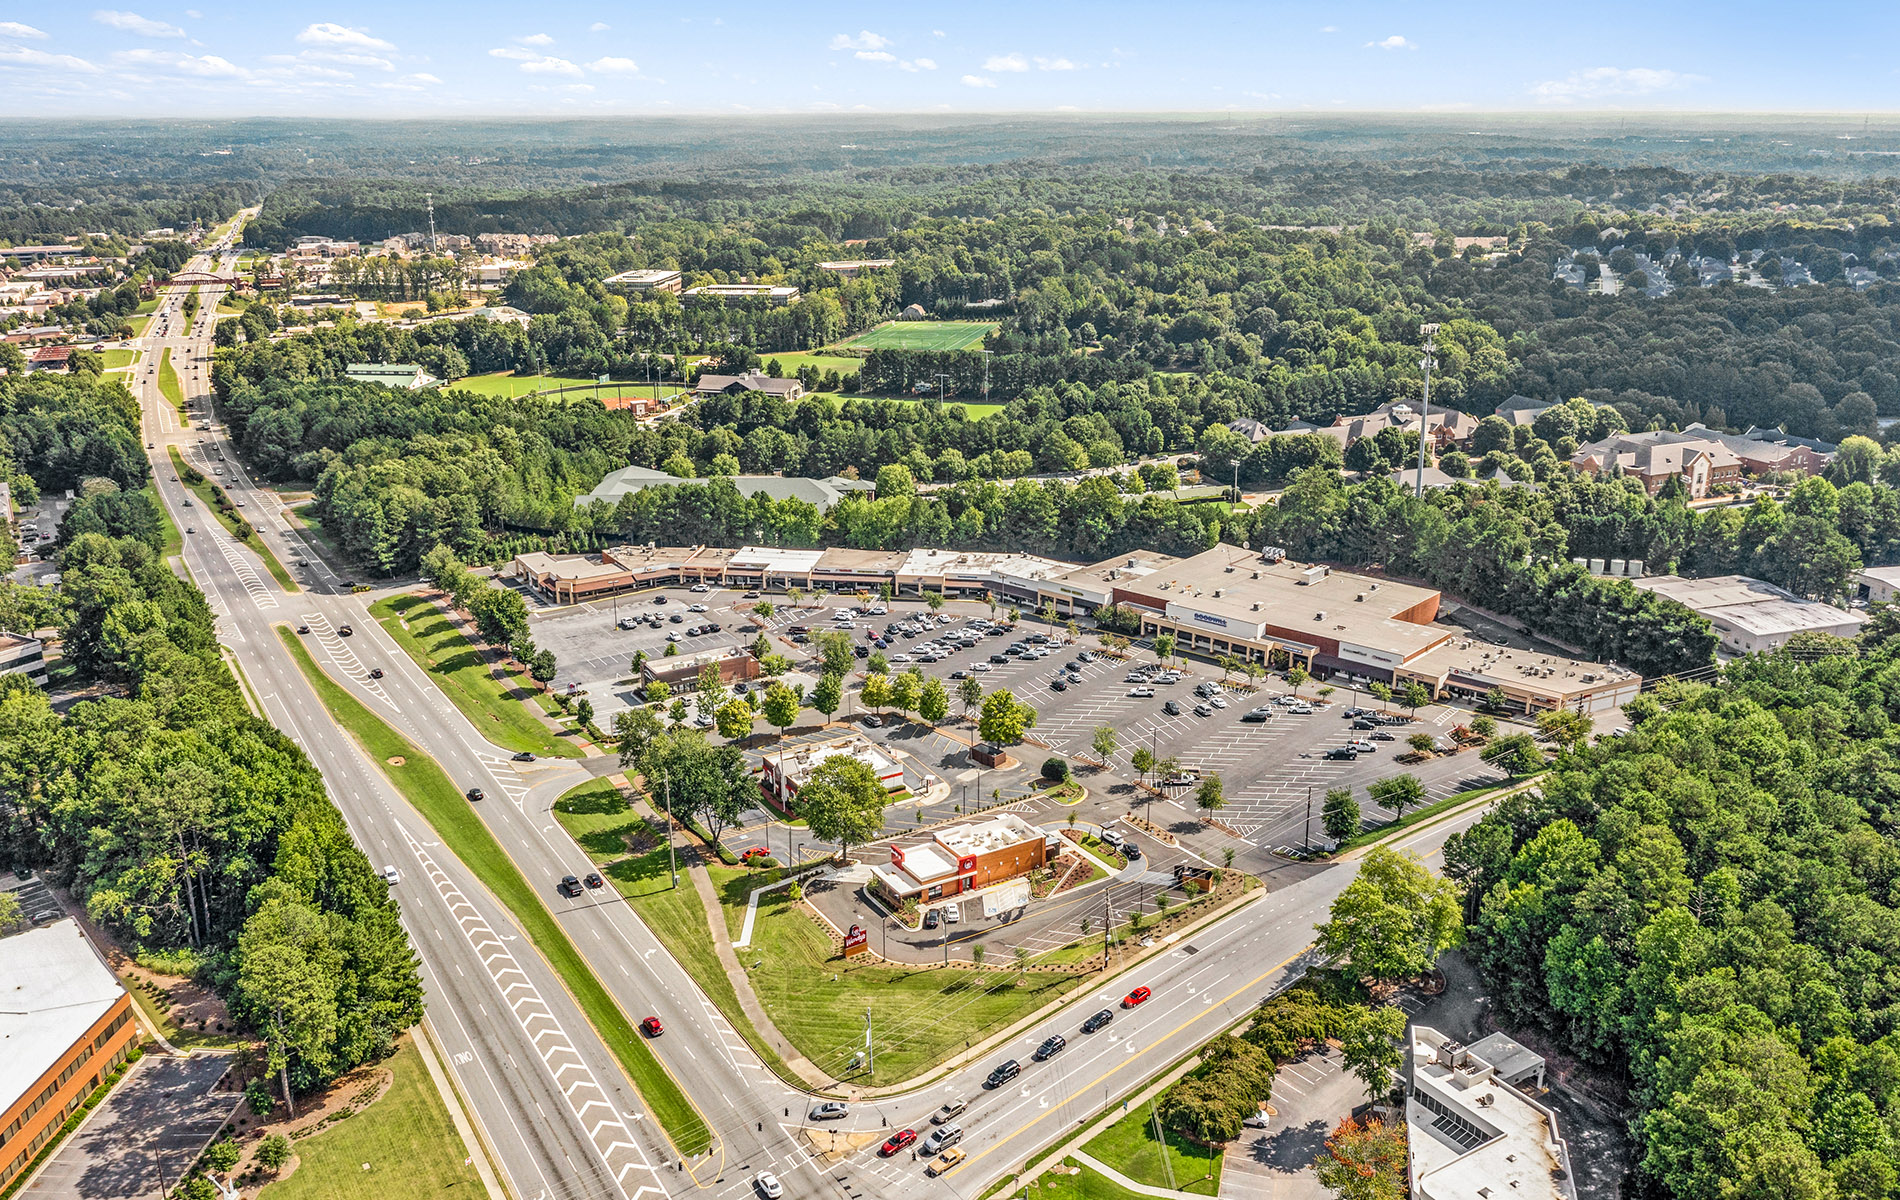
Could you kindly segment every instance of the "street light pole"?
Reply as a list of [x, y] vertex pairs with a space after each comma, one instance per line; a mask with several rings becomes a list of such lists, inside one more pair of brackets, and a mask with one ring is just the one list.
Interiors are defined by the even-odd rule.
[[1430, 373], [1436, 366], [1434, 337], [1439, 327], [1435, 322], [1420, 325], [1424, 354], [1419, 364], [1423, 374], [1423, 387], [1421, 413], [1419, 458], [1416, 478], [1415, 497], [1422, 498], [1423, 488], [1423, 474], [1428, 436], [1429, 396]]
[[669, 871], [673, 888], [678, 888], [677, 866], [674, 846], [673, 819], [670, 803], [670, 769], [663, 769], [663, 790], [667, 819], [667, 836], [669, 855]]
[[1311, 846], [1310, 831], [1312, 787], [1309, 783], [1306, 790], [1306, 809], [1305, 828], [1303, 836], [1303, 848], [1310, 852]]

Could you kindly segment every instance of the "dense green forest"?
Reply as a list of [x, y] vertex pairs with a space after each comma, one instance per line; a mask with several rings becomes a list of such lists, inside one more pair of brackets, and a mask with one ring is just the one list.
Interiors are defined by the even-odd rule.
[[286, 736], [251, 713], [219, 652], [204, 594], [161, 562], [162, 520], [147, 492], [147, 464], [137, 442], [137, 408], [121, 385], [87, 377], [0, 378], [0, 454], [17, 486], [79, 490], [59, 529], [59, 590], [0, 587], [0, 626], [33, 629], [55, 624], [72, 677], [107, 684], [108, 693], [56, 713], [43, 692], [17, 675], [0, 676], [0, 860], [43, 868], [86, 904], [89, 914], [141, 951], [188, 960], [264, 1038], [294, 1089], [308, 1089], [387, 1052], [395, 1036], [420, 1018], [422, 998], [417, 966], [386, 886], [355, 847], [314, 766]]
[[1539, 790], [1514, 795], [1446, 848], [1447, 869], [1465, 888], [1470, 948], [1506, 1016], [1542, 1028], [1570, 1054], [1630, 1080], [1642, 1170], [1660, 1193], [1686, 1200], [1740, 1197], [1861, 1200], [1889, 1196], [1900, 1181], [1900, 982], [1891, 965], [1900, 948], [1900, 899], [1893, 840], [1900, 642], [1892, 610], [1882, 610], [1857, 647], [1815, 638], [1732, 665], [1719, 687], [1669, 686], [1631, 707], [1632, 734], [1563, 753]]

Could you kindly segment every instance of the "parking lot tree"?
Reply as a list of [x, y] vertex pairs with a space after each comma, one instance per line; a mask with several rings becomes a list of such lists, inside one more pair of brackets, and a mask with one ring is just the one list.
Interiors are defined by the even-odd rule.
[[1106, 767], [1119, 747], [1119, 733], [1113, 725], [1099, 725], [1092, 732], [1090, 746], [1092, 751], [1102, 766]]
[[1403, 1125], [1388, 1126], [1375, 1118], [1362, 1122], [1348, 1116], [1334, 1130], [1313, 1165], [1319, 1183], [1340, 1200], [1405, 1200], [1409, 1188], [1407, 1177], [1407, 1134]]
[[1562, 747], [1574, 747], [1587, 741], [1593, 729], [1593, 719], [1587, 714], [1573, 710], [1564, 709], [1545, 712], [1538, 715], [1537, 724], [1540, 733]]
[[1216, 665], [1220, 666], [1223, 672], [1222, 679], [1223, 685], [1229, 680], [1234, 670], [1238, 668], [1240, 661], [1236, 656], [1229, 654], [1224, 654], [1216, 657]]
[[1175, 638], [1173, 634], [1167, 633], [1159, 633], [1153, 640], [1153, 651], [1158, 662], [1166, 663], [1173, 656], [1175, 645]]
[[1210, 772], [1202, 778], [1195, 790], [1195, 801], [1197, 808], [1209, 816], [1225, 807], [1227, 802], [1224, 792], [1224, 784], [1219, 774]]
[[1165, 1093], [1160, 1104], [1160, 1119], [1168, 1129], [1207, 1145], [1233, 1141], [1243, 1133], [1245, 1119], [1271, 1096], [1277, 1068], [1270, 1055], [1255, 1044], [1224, 1033], [1203, 1046], [1198, 1065]]
[[787, 586], [786, 593], [789, 605], [794, 608], [802, 607], [803, 589], [796, 586]]
[[558, 663], [552, 651], [540, 648], [532, 657], [530, 663], [530, 676], [544, 687], [553, 681], [558, 673]]
[[763, 674], [774, 677], [782, 675], [791, 669], [791, 662], [786, 656], [775, 653], [769, 653], [758, 660]]
[[1402, 703], [1412, 712], [1431, 703], [1433, 698], [1432, 690], [1417, 680], [1408, 680], [1399, 696]]
[[1070, 767], [1066, 759], [1059, 756], [1051, 756], [1045, 760], [1042, 765], [1040, 774], [1042, 779], [1053, 782], [1062, 782], [1068, 780], [1070, 776]]
[[1018, 984], [1026, 975], [1027, 968], [1033, 956], [1031, 951], [1026, 946], [1018, 945], [1013, 950], [1013, 954], [1018, 970]]
[[881, 582], [878, 586], [878, 594], [881, 600], [887, 604], [891, 601], [893, 594], [892, 587], [889, 582]]
[[874, 650], [866, 661], [867, 670], [873, 674], [887, 674], [891, 665], [887, 657], [882, 651]]
[[1461, 909], [1455, 883], [1432, 873], [1414, 856], [1376, 845], [1361, 862], [1359, 874], [1334, 901], [1327, 920], [1316, 928], [1316, 945], [1323, 957], [1349, 968], [1360, 978], [1387, 981], [1414, 978], [1431, 969], [1440, 954], [1463, 940]]
[[949, 704], [947, 691], [942, 680], [933, 676], [926, 679], [922, 685], [917, 705], [918, 715], [933, 726], [941, 723], [947, 715]]
[[891, 684], [888, 676], [880, 672], [874, 672], [866, 677], [861, 689], [861, 702], [879, 714], [890, 703], [891, 693]]
[[1344, 842], [1358, 832], [1362, 821], [1362, 812], [1359, 804], [1350, 788], [1340, 788], [1327, 791], [1322, 809], [1322, 825], [1327, 834], [1336, 842]]
[[773, 617], [775, 610], [774, 604], [767, 600], [760, 600], [753, 605], [753, 611], [760, 617], [768, 620]]
[[773, 652], [771, 640], [766, 633], [760, 632], [750, 647], [750, 651], [755, 659], [762, 660]]
[[1488, 739], [1494, 737], [1497, 731], [1497, 723], [1494, 717], [1487, 714], [1480, 714], [1472, 718], [1468, 725], [1473, 733], [1482, 738]]
[[594, 708], [590, 699], [583, 697], [578, 700], [575, 709], [577, 719], [583, 730], [593, 722]]
[[1152, 768], [1160, 783], [1165, 784], [1182, 773], [1182, 764], [1178, 757], [1170, 755], [1155, 761]]
[[944, 596], [939, 592], [926, 592], [923, 598], [926, 605], [933, 613], [941, 610], [944, 604]]
[[639, 650], [633, 655], [630, 664], [632, 677], [637, 679], [640, 675], [644, 666], [649, 661], [647, 653], [643, 650]]
[[1392, 1090], [1394, 1080], [1405, 1059], [1399, 1041], [1405, 1030], [1407, 1014], [1398, 1007], [1371, 1008], [1363, 1005], [1351, 1005], [1346, 1010], [1348, 1016], [1340, 1037], [1343, 1065], [1362, 1081], [1369, 1099], [1379, 1100]]
[[1479, 753], [1482, 760], [1511, 775], [1522, 775], [1536, 769], [1544, 763], [1544, 753], [1529, 733], [1513, 733], [1496, 738]]
[[830, 630], [823, 630], [812, 634], [811, 638], [826, 672], [842, 676], [850, 672], [855, 660], [853, 646], [849, 636], [841, 632]]
[[985, 741], [1006, 746], [1019, 743], [1025, 730], [1034, 724], [1035, 711], [1016, 699], [1008, 688], [998, 688], [984, 699], [978, 721], [978, 733]]
[[888, 796], [883, 783], [869, 765], [853, 757], [839, 755], [822, 761], [796, 796], [799, 815], [805, 819], [812, 834], [823, 841], [837, 843], [842, 854], [848, 854], [849, 846], [862, 844], [877, 835], [882, 826]]
[[1297, 664], [1291, 665], [1285, 674], [1286, 679], [1292, 690], [1293, 694], [1297, 697], [1301, 688], [1310, 678], [1310, 674], [1306, 668]]
[[984, 697], [981, 684], [974, 676], [963, 678], [958, 684], [958, 697], [963, 707], [965, 719], [968, 719], [970, 712], [978, 706]]
[[918, 707], [922, 688], [922, 679], [920, 674], [913, 670], [904, 672], [892, 677], [890, 681], [890, 705], [900, 715], [907, 715]]
[[1501, 687], [1494, 686], [1487, 691], [1480, 701], [1480, 707], [1491, 713], [1502, 713], [1507, 711], [1509, 706], [1508, 698]]
[[1131, 752], [1130, 765], [1138, 772], [1138, 782], [1144, 782], [1148, 773], [1154, 769], [1156, 761], [1153, 751], [1148, 746], [1139, 746]]
[[1428, 755], [1435, 749], [1436, 739], [1432, 734], [1421, 732], [1408, 736], [1407, 743], [1413, 751], [1421, 755]]
[[782, 737], [785, 730], [796, 723], [801, 706], [800, 698], [792, 688], [781, 682], [774, 682], [767, 690], [763, 700], [762, 713], [768, 723], [778, 728]]
[[685, 697], [673, 697], [667, 711], [668, 717], [676, 726], [685, 723], [689, 716], [689, 710]]
[[229, 1172], [237, 1163], [243, 1154], [239, 1144], [226, 1137], [213, 1143], [204, 1150], [203, 1163], [207, 1169], [221, 1174]]
[[1021, 609], [1013, 605], [1006, 610], [1006, 617], [1009, 623], [1013, 624], [1018, 623], [1021, 619]]
[[718, 666], [712, 663], [706, 663], [700, 668], [695, 681], [695, 693], [697, 708], [702, 712], [713, 712], [724, 702], [728, 693]]
[[1369, 693], [1380, 702], [1382, 711], [1393, 699], [1393, 690], [1387, 683], [1375, 681], [1368, 686]]
[[668, 642], [665, 646], [661, 656], [664, 658], [670, 658], [679, 655], [679, 649], [677, 643]]
[[1410, 774], [1401, 774], [1376, 781], [1368, 787], [1368, 793], [1375, 802], [1394, 811], [1397, 816], [1402, 816], [1404, 808], [1417, 804], [1424, 797], [1424, 786], [1418, 778]]
[[972, 964], [978, 969], [982, 967], [987, 952], [985, 944], [979, 941], [973, 944], [971, 948]]
[[711, 745], [697, 729], [681, 728], [669, 732], [652, 743], [640, 764], [651, 794], [658, 799], [662, 788], [669, 790], [673, 813], [694, 818], [716, 848], [725, 832], [737, 822], [741, 813], [757, 799], [757, 789], [745, 754], [735, 745]]
[[647, 702], [655, 705], [664, 704], [671, 695], [671, 687], [663, 680], [654, 680], [647, 683], [644, 694]]
[[811, 707], [825, 716], [828, 721], [841, 705], [843, 697], [843, 680], [841, 674], [827, 671], [813, 688], [809, 701]]
[[716, 729], [720, 736], [730, 740], [738, 740], [751, 735], [756, 715], [746, 699], [735, 697], [728, 700], [713, 711]]

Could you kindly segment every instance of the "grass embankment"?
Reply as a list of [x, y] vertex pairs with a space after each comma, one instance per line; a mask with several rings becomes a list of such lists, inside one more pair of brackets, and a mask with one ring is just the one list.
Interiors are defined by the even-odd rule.
[[138, 361], [141, 352], [134, 349], [115, 349], [105, 349], [102, 353], [102, 359], [105, 369], [110, 370], [128, 368]]
[[248, 1044], [246, 1039], [233, 1033], [208, 1032], [180, 1025], [156, 1005], [143, 989], [128, 982], [121, 975], [121, 981], [125, 983], [127, 992], [146, 1024], [175, 1048], [187, 1052], [200, 1048], [219, 1050], [237, 1050]]
[[530, 690], [537, 690], [518, 669], [506, 670], [506, 680], [495, 678], [480, 649], [467, 639], [437, 604], [420, 596], [406, 595], [387, 598], [372, 605], [369, 611], [480, 732], [493, 743], [511, 751], [528, 751], [542, 756], [578, 758], [583, 751], [552, 734], [526, 706]]
[[710, 1148], [710, 1131], [681, 1088], [660, 1063], [582, 957], [563, 928], [441, 767], [321, 670], [295, 633], [280, 625], [277, 633], [336, 723], [347, 729], [457, 858], [469, 867], [509, 910], [528, 939], [560, 977], [604, 1043], [633, 1082], [654, 1117], [681, 1153], [696, 1154]]
[[683, 877], [679, 887], [671, 886], [669, 856], [661, 831], [653, 828], [631, 810], [618, 787], [611, 780], [599, 779], [578, 786], [561, 797], [552, 809], [557, 819], [641, 916], [642, 920], [759, 1055], [777, 1071], [789, 1078], [781, 1059], [752, 1026], [710, 940], [708, 917], [695, 886]]
[[166, 347], [162, 349], [158, 372], [158, 383], [162, 396], [181, 413], [186, 412], [186, 403], [179, 377], [171, 364], [171, 348]]
[[270, 574], [286, 592], [295, 593], [302, 590], [272, 551], [238, 509], [219, 504], [215, 482], [187, 464], [176, 445], [167, 448], [174, 468], [180, 480], [197, 499], [232, 535], [259, 555]]
[[159, 517], [163, 542], [161, 557], [168, 558], [182, 555], [183, 546], [181, 534], [168, 509], [159, 497], [155, 484], [148, 483], [141, 491], [151, 502]]
[[1095, 1170], [1079, 1164], [1072, 1158], [1063, 1158], [1060, 1172], [1054, 1167], [1031, 1183], [1006, 1191], [1001, 1183], [985, 1194], [985, 1198], [1001, 1195], [1026, 1200], [1033, 1196], [1035, 1200], [1148, 1200], [1144, 1196], [1122, 1187]]
[[1156, 1139], [1152, 1111], [1145, 1103], [1083, 1145], [1083, 1152], [1138, 1183], [1208, 1196], [1218, 1195], [1223, 1153], [1198, 1146], [1168, 1131], [1165, 1143]]
[[464, 1145], [416, 1047], [407, 1041], [382, 1065], [393, 1074], [388, 1090], [371, 1105], [311, 1136], [294, 1142], [298, 1163], [293, 1175], [262, 1190], [272, 1200], [354, 1200], [367, 1194], [413, 1193], [442, 1200], [479, 1200], [485, 1190], [474, 1167], [463, 1160], [475, 1149]]
[[1526, 782], [1531, 776], [1514, 777], [1502, 783], [1467, 790], [1408, 812], [1398, 819], [1360, 832], [1338, 846], [1335, 853], [1339, 853], [1386, 839], [1404, 830], [1435, 818], [1449, 810], [1491, 793], [1498, 792]]

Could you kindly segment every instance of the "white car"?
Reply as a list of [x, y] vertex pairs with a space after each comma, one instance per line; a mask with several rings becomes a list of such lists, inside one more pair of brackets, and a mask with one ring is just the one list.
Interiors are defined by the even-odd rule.
[[755, 1178], [753, 1182], [759, 1193], [768, 1200], [782, 1200], [784, 1193], [783, 1185], [775, 1175], [768, 1171], [762, 1171]]
[[1221, 709], [1228, 707], [1228, 702], [1222, 694], [1214, 694], [1208, 698], [1208, 701], [1214, 708]]
[[703, 613], [709, 611], [708, 605], [701, 603], [696, 603], [688, 606], [687, 611], [693, 613]]
[[888, 661], [893, 664], [900, 663], [908, 663], [912, 661], [911, 656], [906, 653], [899, 653], [889, 657]]
[[710, 592], [710, 587], [703, 583], [699, 583], [692, 586], [689, 590], [693, 593], [698, 593], [702, 594]]
[[684, 640], [684, 636], [681, 632], [676, 630], [668, 633], [667, 637], [667, 641], [673, 643], [677, 643]]
[[394, 886], [400, 883], [400, 874], [396, 867], [392, 865], [387, 865], [382, 872], [382, 877], [388, 885]]
[[973, 673], [989, 673], [992, 669], [991, 663], [983, 662], [977, 662], [971, 664], [968, 669]]
[[872, 606], [868, 611], [868, 615], [878, 616], [879, 615], [887, 615], [889, 611], [887, 606], [880, 604]]
[[1128, 697], [1135, 698], [1152, 698], [1155, 694], [1153, 687], [1143, 686], [1138, 686], [1133, 688], [1127, 693]]

